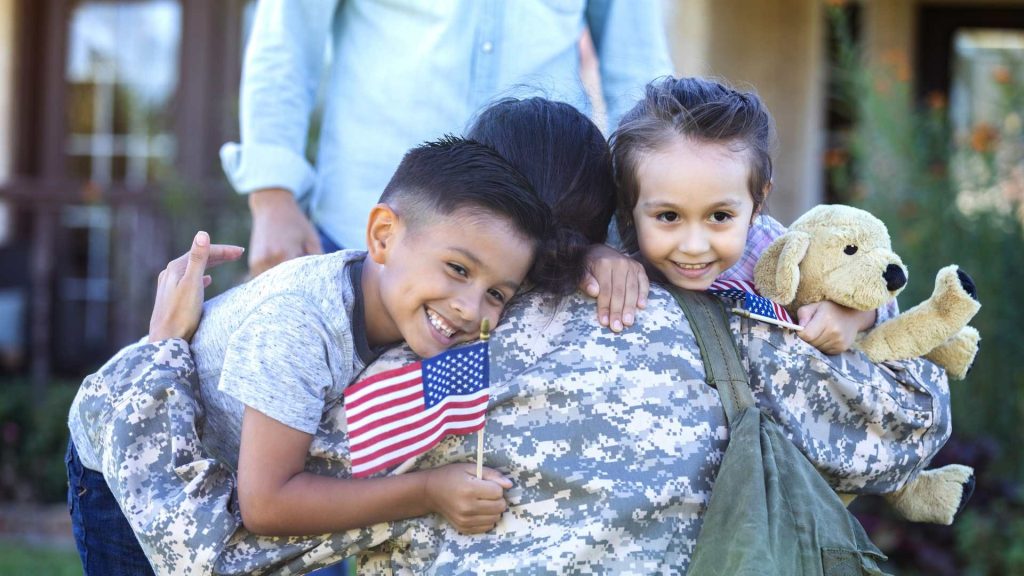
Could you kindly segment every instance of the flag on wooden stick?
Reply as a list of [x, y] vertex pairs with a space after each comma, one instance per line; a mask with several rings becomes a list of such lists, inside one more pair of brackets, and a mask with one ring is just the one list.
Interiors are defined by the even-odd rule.
[[715, 280], [707, 291], [711, 294], [727, 298], [734, 301], [737, 307], [731, 310], [736, 313], [757, 320], [796, 330], [802, 330], [802, 327], [793, 322], [788, 312], [780, 305], [758, 294], [753, 284], [742, 280]]
[[344, 392], [345, 411], [348, 429], [353, 477], [365, 477], [427, 451], [449, 434], [466, 434], [482, 429], [488, 401], [489, 362], [487, 341], [446, 351], [436, 356], [366, 378], [351, 385]]

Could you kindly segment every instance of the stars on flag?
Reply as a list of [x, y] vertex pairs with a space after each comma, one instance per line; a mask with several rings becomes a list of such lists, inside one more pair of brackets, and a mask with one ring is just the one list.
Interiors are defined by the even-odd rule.
[[737, 306], [733, 311], [756, 320], [762, 321], [797, 330], [803, 329], [799, 325], [795, 324], [787, 311], [780, 305], [758, 294], [753, 284], [742, 280], [717, 280], [708, 288], [709, 293], [732, 300]]

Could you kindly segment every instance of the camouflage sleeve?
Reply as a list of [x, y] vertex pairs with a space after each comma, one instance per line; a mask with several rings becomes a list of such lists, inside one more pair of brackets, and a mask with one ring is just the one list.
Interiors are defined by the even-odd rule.
[[949, 437], [951, 430], [950, 402], [947, 378], [942, 369], [923, 359], [873, 364], [861, 353], [853, 351], [833, 356], [826, 355], [799, 339], [793, 332], [734, 317], [731, 322], [747, 364], [751, 385], [760, 408], [783, 426], [788, 436], [838, 490], [853, 493], [886, 493], [899, 488], [924, 468]]
[[[393, 535], [390, 525], [328, 536], [281, 538], [255, 536], [243, 528], [237, 506], [234, 470], [208, 455], [198, 437], [198, 424], [204, 416], [199, 399], [194, 364], [186, 341], [168, 340], [153, 344], [137, 344], [124, 349], [84, 382], [74, 407], [85, 427], [90, 445], [102, 462], [102, 472], [157, 574], [194, 575], [223, 574], [302, 573], [343, 559], [355, 551], [379, 543]], [[325, 418], [309, 466], [319, 473], [347, 476], [349, 471], [343, 421]], [[328, 454], [322, 449], [325, 440], [336, 443]]]
[[174, 339], [151, 344], [137, 344], [126, 348], [85, 381], [76, 403], [92, 445], [101, 461], [103, 475], [157, 574], [209, 574], [214, 560], [239, 524], [238, 518], [231, 512], [234, 484], [232, 472], [220, 463], [206, 456], [198, 439], [196, 424], [204, 416], [196, 396], [194, 364], [186, 341]]
[[[103, 451], [103, 470], [158, 574], [299, 574], [385, 542], [385, 565], [394, 572], [584, 574], [625, 572], [685, 574], [728, 437], [728, 429], [716, 391], [706, 385], [695, 338], [680, 310], [663, 290], [653, 289], [647, 307], [631, 330], [616, 335], [593, 322], [592, 301], [575, 294], [564, 301], [531, 294], [514, 305], [493, 335], [491, 353], [491, 395], [485, 432], [486, 464], [504, 472], [515, 484], [507, 494], [511, 506], [495, 530], [483, 535], [463, 536], [434, 515], [337, 534], [297, 538], [270, 538], [251, 535], [239, 524], [232, 471], [206, 456], [196, 432], [196, 422], [203, 417], [185, 344], [143, 345], [125, 350], [91, 379], [98, 385], [90, 427]], [[924, 361], [877, 367], [855, 352], [828, 358], [787, 332], [734, 318], [733, 325], [761, 407], [787, 429], [795, 442], [841, 490], [879, 493], [899, 485], [925, 465], [949, 433], [948, 392], [942, 371]], [[343, 405], [329, 405], [312, 442], [307, 468], [321, 475], [348, 476], [350, 468]], [[454, 436], [419, 458], [419, 468], [474, 460], [476, 442], [473, 436]], [[363, 376], [407, 363], [413, 356], [401, 347], [383, 355]]]
[[142, 341], [129, 345], [118, 352], [96, 372], [86, 377], [81, 385], [72, 405], [69, 421], [79, 452], [90, 455], [82, 461], [91, 467], [99, 468], [106, 446], [101, 440], [103, 424], [109, 421], [121, 398], [130, 392], [136, 382], [162, 377], [172, 380], [189, 378], [194, 369], [187, 342], [179, 339], [169, 339], [152, 344]]

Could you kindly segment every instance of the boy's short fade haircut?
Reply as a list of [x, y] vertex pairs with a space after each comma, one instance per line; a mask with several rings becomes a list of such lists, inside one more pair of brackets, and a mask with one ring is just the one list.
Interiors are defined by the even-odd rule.
[[[447, 216], [464, 209], [499, 217], [509, 223], [512, 228], [539, 247], [548, 241], [552, 228], [550, 210], [533, 189], [525, 177], [492, 148], [472, 140], [448, 135], [439, 140], [427, 142], [407, 152], [380, 197], [379, 202], [389, 204], [412, 228], [441, 216]], [[536, 284], [535, 267], [531, 269], [529, 279]]]

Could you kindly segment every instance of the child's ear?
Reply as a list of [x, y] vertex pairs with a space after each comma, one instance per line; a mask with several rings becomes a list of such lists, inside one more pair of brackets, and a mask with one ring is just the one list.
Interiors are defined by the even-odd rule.
[[391, 247], [395, 242], [399, 224], [399, 217], [390, 206], [384, 203], [378, 203], [372, 208], [368, 219], [367, 230], [367, 249], [368, 255], [375, 263], [384, 264]]

